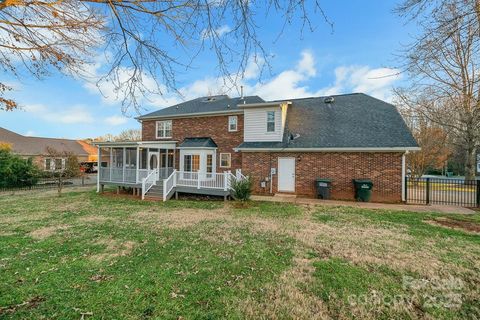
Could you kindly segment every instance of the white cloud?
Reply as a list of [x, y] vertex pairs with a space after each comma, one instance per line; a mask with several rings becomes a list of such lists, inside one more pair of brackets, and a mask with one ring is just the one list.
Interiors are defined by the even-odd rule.
[[68, 124], [91, 123], [95, 120], [88, 110], [88, 107], [80, 105], [60, 110], [56, 109], [52, 109], [40, 104], [33, 104], [31, 105], [27, 105], [22, 108], [27, 112], [31, 113], [44, 120], [49, 122], [56, 123]]
[[28, 136], [34, 136], [35, 135], [35, 131], [31, 130], [29, 130], [23, 135]]
[[231, 28], [227, 25], [223, 25], [215, 29], [206, 30], [208, 29], [206, 29], [202, 30], [201, 35], [201, 39], [208, 39], [214, 37], [218, 38], [227, 33], [231, 31]]
[[312, 52], [306, 50], [301, 53], [301, 58], [294, 68], [283, 71], [275, 77], [263, 83], [258, 82], [250, 86], [246, 86], [246, 93], [260, 95], [263, 99], [270, 100], [288, 98], [298, 98], [313, 95], [308, 86], [303, 84], [315, 76], [317, 72], [315, 65], [315, 60]]
[[[244, 85], [244, 94], [249, 95], [258, 95], [267, 100], [296, 98], [355, 92], [362, 92], [387, 101], [391, 100], [391, 88], [395, 81], [401, 78], [397, 69], [387, 68], [375, 68], [363, 65], [346, 65], [337, 67], [334, 71], [335, 78], [331, 84], [323, 86], [313, 86], [319, 81], [314, 54], [309, 50], [303, 50], [298, 61], [272, 78], [260, 82], [258, 78], [265, 61], [261, 59], [255, 61], [252, 56], [249, 60], [243, 78], [235, 84], [227, 77], [207, 77], [196, 80], [178, 89], [178, 93], [169, 92], [166, 87], [161, 88], [164, 95], [158, 95], [149, 94], [137, 97], [142, 106], [153, 106], [153, 109], [167, 107], [188, 100], [208, 95], [227, 94], [234, 96], [239, 94], [240, 85]], [[96, 80], [87, 82], [83, 85], [93, 93], [101, 92], [103, 102], [110, 105], [116, 105], [122, 101], [123, 88], [116, 88], [112, 82], [102, 81], [97, 84]], [[157, 85], [154, 79], [147, 75], [142, 75], [143, 85], [149, 90], [154, 92]], [[120, 81], [126, 80], [133, 71], [127, 68], [121, 68], [118, 74]], [[92, 74], [97, 75], [103, 62], [99, 60], [91, 69]], [[111, 118], [106, 123], [113, 125], [120, 125], [123, 120]], [[238, 78], [235, 74], [231, 78]]]
[[105, 122], [109, 125], [115, 126], [124, 124], [129, 120], [125, 117], [116, 115], [115, 115], [105, 118]]
[[360, 92], [368, 94], [383, 100], [390, 101], [392, 94], [391, 89], [394, 82], [400, 80], [401, 76], [398, 69], [390, 68], [372, 68], [368, 66], [343, 66], [335, 68], [335, 84], [319, 90], [318, 94], [323, 95], [336, 94], [350, 92]]

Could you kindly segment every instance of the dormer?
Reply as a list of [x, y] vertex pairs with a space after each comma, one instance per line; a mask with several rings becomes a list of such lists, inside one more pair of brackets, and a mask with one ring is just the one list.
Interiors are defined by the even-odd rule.
[[246, 104], [239, 104], [238, 107], [244, 110], [244, 142], [271, 142], [282, 141], [285, 127], [288, 106], [291, 102], [283, 101], [279, 101], [275, 102], [256, 103]]

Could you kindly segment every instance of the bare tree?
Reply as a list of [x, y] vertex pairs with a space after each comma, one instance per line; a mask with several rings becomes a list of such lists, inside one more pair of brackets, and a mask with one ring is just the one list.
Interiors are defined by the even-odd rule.
[[421, 177], [429, 169], [436, 169], [443, 168], [451, 152], [448, 141], [448, 136], [444, 129], [440, 126], [430, 121], [410, 108], [404, 108], [400, 105], [399, 110], [408, 126], [413, 134], [421, 149], [420, 151], [411, 152], [406, 155], [407, 165], [413, 177]]
[[[64, 184], [66, 179], [81, 176], [80, 165], [78, 159], [73, 153], [66, 151], [60, 151], [55, 149], [51, 147], [47, 147], [45, 156], [50, 159], [54, 162], [55, 170], [51, 172], [55, 178], [57, 182], [57, 187], [58, 195], [61, 196]], [[57, 161], [60, 166], [58, 168]]]
[[[5, 71], [20, 78], [27, 73], [41, 79], [56, 70], [77, 77], [90, 78], [98, 83], [109, 82], [122, 101], [123, 112], [132, 107], [139, 112], [141, 98], [150, 94], [160, 94], [177, 90], [176, 75], [192, 66], [192, 61], [205, 49], [215, 52], [217, 70], [227, 84], [234, 86], [244, 74], [248, 62], [269, 61], [269, 56], [263, 46], [258, 33], [258, 21], [274, 14], [280, 15], [287, 24], [299, 19], [303, 22], [302, 33], [305, 26], [313, 31], [312, 16], [318, 15], [329, 23], [318, 1], [288, 0], [283, 2], [276, 0], [251, 1], [245, 0], [92, 0], [5, 0], [0, 3], [0, 64]], [[16, 101], [2, 97], [9, 88], [5, 83], [0, 85], [0, 107], [9, 111], [16, 107]], [[103, 51], [105, 58], [98, 69], [95, 58]]]
[[107, 134], [106, 135], [95, 138], [94, 141], [138, 141], [142, 140], [141, 131], [142, 130], [136, 129], [128, 129], [121, 132], [121, 133], [117, 135]]
[[[465, 153], [465, 174], [467, 179], [475, 179], [476, 155], [480, 140], [480, 14], [474, 14], [480, 12], [480, 1], [452, 0], [433, 1], [407, 0], [404, 5], [403, 12], [417, 8], [416, 17], [420, 14], [418, 10], [428, 10], [429, 15], [419, 22], [422, 28], [422, 33], [405, 52], [406, 68], [412, 78], [412, 84], [409, 90], [402, 89], [396, 90], [398, 96], [403, 103], [423, 117], [445, 129], [451, 137], [451, 141], [460, 145]], [[415, 3], [418, 7], [412, 6]]]

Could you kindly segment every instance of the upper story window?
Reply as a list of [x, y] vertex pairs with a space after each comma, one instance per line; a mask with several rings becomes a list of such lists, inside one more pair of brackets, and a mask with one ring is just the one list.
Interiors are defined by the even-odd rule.
[[275, 111], [267, 111], [267, 132], [275, 132]]
[[171, 138], [172, 136], [172, 120], [165, 120], [163, 121], [157, 121], [156, 124], [156, 138]]
[[236, 116], [229, 116], [228, 119], [228, 130], [229, 132], [233, 132], [237, 131], [238, 125], [238, 117]]

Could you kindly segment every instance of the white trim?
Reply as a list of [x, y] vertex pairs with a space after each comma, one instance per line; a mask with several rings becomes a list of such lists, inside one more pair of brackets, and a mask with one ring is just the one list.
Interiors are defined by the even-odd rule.
[[[228, 117], [228, 124], [227, 122], [228, 128], [228, 132], [237, 132], [238, 130], [238, 115], [231, 115], [229, 116]], [[235, 128], [233, 131], [230, 127], [231, 123], [230, 124], [230, 119], [235, 119]]]
[[179, 141], [175, 141], [171, 140], [169, 141], [133, 141], [111, 142], [95, 142], [92, 144], [96, 146], [107, 147], [124, 147], [141, 146], [155, 148], [166, 148], [175, 149], [176, 143]]
[[265, 102], [259, 103], [241, 104], [237, 104], [237, 107], [242, 108], [264, 107], [273, 106], [280, 106], [286, 104], [290, 104], [293, 102], [289, 101], [278, 101], [274, 102]]
[[[173, 124], [172, 120], [164, 119], [166, 120], [162, 120], [156, 121], [156, 125], [155, 128], [156, 128], [155, 133], [156, 139], [170, 139], [172, 138]], [[158, 128], [160, 123], [170, 123], [170, 135], [168, 136], [159, 136], [158, 133], [159, 132]], [[164, 128], [163, 131], [164, 134], [166, 134], [166, 128]]]
[[[231, 153], [220, 153], [219, 156], [219, 167], [222, 168], [231, 168]], [[227, 166], [222, 166], [222, 155], [229, 155], [229, 165]]]
[[203, 112], [178, 114], [166, 115], [152, 116], [140, 117], [136, 118], [137, 120], [141, 122], [144, 120], [166, 119], [183, 118], [188, 117], [186, 118], [195, 117], [200, 117], [214, 115], [224, 115], [239, 114], [243, 114], [243, 110], [223, 110], [221, 111]]
[[234, 148], [235, 151], [248, 152], [260, 152], [264, 151], [279, 152], [397, 152], [414, 151], [418, 151], [422, 149], [418, 147], [397, 147], [383, 148], [379, 148]]
[[403, 203], [406, 199], [405, 186], [406, 167], [406, 153], [405, 153], [403, 154], [402, 155], [402, 171], [401, 175], [402, 183], [401, 182], [402, 190], [402, 199]]
[[182, 150], [215, 150], [218, 148], [216, 147], [177, 147], [177, 149]]

